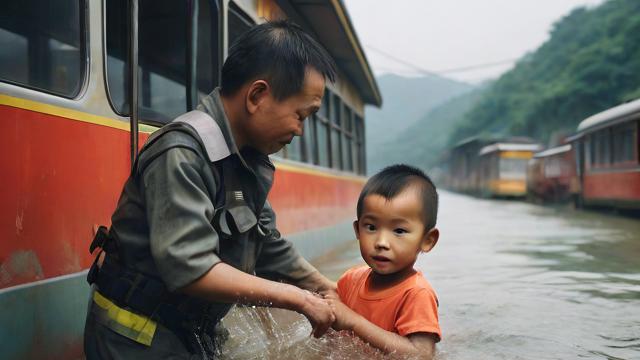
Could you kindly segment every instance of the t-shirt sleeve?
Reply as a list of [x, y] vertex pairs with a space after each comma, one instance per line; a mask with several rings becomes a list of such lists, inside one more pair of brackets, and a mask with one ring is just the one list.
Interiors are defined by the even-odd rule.
[[341, 301], [345, 302], [346, 293], [346, 289], [348, 285], [348, 281], [347, 276], [348, 278], [348, 272], [345, 272], [339, 279], [337, 282], [337, 292], [341, 300]]
[[354, 285], [354, 274], [357, 269], [353, 268], [348, 270], [341, 276], [337, 282], [337, 292], [342, 302], [346, 302], [352, 289]]
[[213, 198], [203, 180], [200, 169], [208, 165], [192, 151], [178, 148], [174, 148], [167, 151], [154, 160], [143, 173], [143, 183], [149, 230], [151, 252], [160, 276], [171, 292], [196, 280], [221, 261], [215, 251], [219, 241], [218, 235], [210, 222], [214, 212]]
[[396, 320], [395, 326], [400, 336], [407, 336], [411, 334], [420, 332], [431, 333], [437, 335], [437, 342], [441, 340], [441, 332], [438, 317], [438, 303], [436, 295], [431, 289], [421, 288], [409, 291], [399, 311], [399, 315]]

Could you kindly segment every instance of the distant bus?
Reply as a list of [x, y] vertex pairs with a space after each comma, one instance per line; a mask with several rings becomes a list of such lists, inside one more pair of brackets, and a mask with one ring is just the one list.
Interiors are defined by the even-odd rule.
[[529, 162], [527, 168], [527, 191], [529, 199], [551, 202], [565, 202], [570, 200], [574, 200], [579, 196], [580, 188], [576, 173], [575, 162], [575, 152], [571, 144], [566, 144], [535, 153]]
[[497, 141], [496, 139], [477, 136], [468, 138], [461, 141], [448, 150], [443, 159], [443, 163], [441, 167], [446, 169], [443, 179], [444, 184], [448, 189], [462, 193], [479, 194], [480, 190], [480, 173], [478, 153], [482, 148]]
[[570, 139], [577, 152], [576, 163], [576, 169], [582, 190], [580, 200], [584, 204], [588, 206], [604, 206], [625, 209], [640, 209], [640, 181], [639, 142], [640, 99], [614, 107], [584, 119], [579, 125], [576, 134]]
[[481, 195], [487, 197], [525, 197], [527, 188], [526, 184], [527, 162], [532, 158], [533, 153], [540, 150], [541, 146], [537, 144], [531, 144], [503, 142], [499, 142], [483, 147], [478, 154], [480, 187]]
[[[0, 359], [74, 359], [82, 357], [82, 336], [89, 292], [85, 277], [92, 260], [87, 248], [97, 225], [108, 224], [140, 144], [155, 130], [179, 114], [190, 110], [219, 83], [220, 68], [230, 45], [242, 32], [265, 19], [292, 18], [323, 44], [339, 65], [339, 79], [327, 88], [319, 114], [306, 120], [304, 134], [273, 158], [277, 171], [270, 200], [278, 214], [278, 227], [308, 258], [324, 253], [350, 237], [356, 199], [366, 178], [364, 104], [381, 105], [381, 97], [371, 70], [341, 1], [251, 0], [102, 0], [3, 0], [0, 21], [0, 165], [3, 173], [0, 200]], [[140, 118], [131, 120], [130, 106], [132, 79], [138, 79], [137, 107]], [[129, 23], [133, 3], [139, 3], [139, 16]], [[133, 39], [132, 24], [138, 27], [138, 42]], [[129, 66], [136, 52], [138, 67]]]

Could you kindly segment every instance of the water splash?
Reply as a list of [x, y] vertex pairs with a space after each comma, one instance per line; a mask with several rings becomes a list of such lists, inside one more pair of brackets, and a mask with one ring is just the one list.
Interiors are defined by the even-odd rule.
[[330, 360], [381, 359], [405, 359], [407, 358], [391, 355], [385, 355], [380, 351], [370, 346], [355, 336], [347, 332], [337, 332], [330, 329], [320, 340], [311, 336], [311, 326], [304, 316], [294, 312], [280, 309], [250, 306], [235, 306], [221, 322], [230, 332], [229, 337], [219, 350], [218, 354], [221, 359], [234, 360], [299, 360], [303, 359], [315, 360], [326, 359]]

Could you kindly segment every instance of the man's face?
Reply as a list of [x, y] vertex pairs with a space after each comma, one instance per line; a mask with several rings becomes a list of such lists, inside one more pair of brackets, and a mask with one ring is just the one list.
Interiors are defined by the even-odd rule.
[[291, 142], [294, 136], [303, 136], [303, 121], [309, 116], [316, 112], [320, 107], [324, 92], [325, 80], [321, 74], [310, 67], [306, 73], [302, 90], [298, 93], [280, 101], [275, 100], [271, 94], [267, 95], [250, 119], [245, 130], [247, 135], [248, 144], [265, 154], [275, 153]]

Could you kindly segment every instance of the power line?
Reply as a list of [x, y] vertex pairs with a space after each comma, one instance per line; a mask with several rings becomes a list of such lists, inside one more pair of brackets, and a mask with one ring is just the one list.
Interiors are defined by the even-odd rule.
[[510, 59], [507, 59], [494, 62], [477, 64], [478, 65], [472, 65], [464, 67], [454, 68], [436, 71], [440, 74], [452, 73], [457, 72], [463, 72], [477, 69], [493, 67], [500, 65], [513, 63], [519, 60], [519, 58], [514, 58]]
[[376, 48], [370, 45], [364, 45], [368, 48], [380, 54], [397, 62], [405, 65], [410, 67], [419, 72], [428, 75], [439, 75], [460, 72], [462, 72], [479, 69], [493, 67], [500, 65], [512, 63], [518, 60], [517, 58], [506, 59], [494, 62], [477, 64], [467, 66], [463, 67], [452, 68], [443, 70], [435, 71], [428, 70], [421, 67], [405, 60], [399, 58], [382, 50]]
[[435, 72], [428, 70], [425, 69], [412, 63], [406, 61], [396, 57], [386, 52], [369, 45], [364, 45], [368, 48], [376, 52], [397, 62], [401, 63], [414, 69], [421, 73], [428, 75], [440, 75]]

